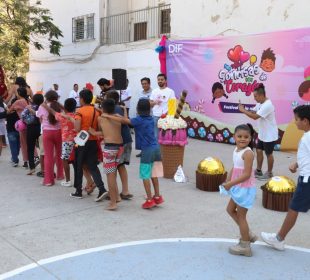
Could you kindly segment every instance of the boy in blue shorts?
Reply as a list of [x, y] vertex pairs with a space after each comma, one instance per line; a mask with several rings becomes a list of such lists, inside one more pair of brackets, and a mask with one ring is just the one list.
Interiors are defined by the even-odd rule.
[[262, 232], [261, 235], [264, 241], [275, 249], [280, 250], [285, 250], [285, 238], [296, 222], [299, 212], [307, 212], [310, 208], [310, 105], [301, 105], [294, 109], [295, 121], [297, 128], [305, 132], [299, 143], [297, 154], [297, 162], [289, 166], [289, 170], [294, 174], [299, 168], [299, 174], [297, 186], [290, 204], [288, 212], [280, 230], [278, 233], [270, 233]]
[[[136, 145], [136, 149], [141, 150], [140, 167], [140, 177], [143, 181], [143, 183], [147, 197], [146, 201], [142, 205], [142, 209], [149, 209], [164, 202], [163, 198], [160, 194], [158, 177], [163, 177], [163, 169], [161, 160], [160, 149], [154, 134], [154, 120], [150, 114], [151, 106], [149, 100], [145, 99], [140, 99], [137, 105], [137, 110], [138, 116], [134, 118], [128, 119], [126, 110], [124, 110], [124, 117], [112, 115], [102, 114], [106, 117], [120, 122], [124, 124], [132, 125], [135, 129]], [[151, 184], [151, 180], [153, 185], [155, 194], [152, 197]]]

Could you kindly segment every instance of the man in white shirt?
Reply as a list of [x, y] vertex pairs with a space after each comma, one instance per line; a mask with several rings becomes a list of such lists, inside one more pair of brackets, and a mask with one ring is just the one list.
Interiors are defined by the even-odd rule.
[[175, 98], [175, 94], [173, 90], [168, 87], [167, 86], [167, 78], [165, 74], [158, 74], [157, 77], [157, 81], [159, 88], [154, 89], [150, 97], [150, 101], [151, 103], [154, 121], [154, 130], [156, 139], [158, 139], [158, 130], [157, 123], [162, 114], [166, 114], [168, 110], [168, 100], [174, 98]]
[[[243, 113], [252, 119], [258, 120], [258, 142], [256, 146], [257, 158], [257, 168], [255, 171], [255, 175], [258, 179], [265, 180], [270, 179], [273, 175], [272, 171], [273, 169], [274, 161], [273, 152], [275, 144], [278, 139], [278, 128], [276, 123], [275, 114], [275, 109], [271, 101], [266, 96], [264, 84], [260, 84], [253, 92], [254, 98], [258, 104], [253, 108], [253, 112], [246, 110], [243, 105], [239, 104], [239, 111]], [[268, 168], [267, 172], [263, 174], [262, 170], [263, 160], [264, 160], [263, 151], [264, 151], [267, 157]]]
[[130, 100], [132, 96], [131, 91], [132, 90], [128, 87], [129, 83], [129, 81], [130, 80], [126, 79], [126, 88], [125, 90], [121, 90], [120, 93], [120, 101], [123, 102], [125, 106], [127, 111], [127, 115], [129, 116], [130, 104]]
[[74, 98], [76, 100], [77, 104], [76, 108], [77, 106], [77, 108], [80, 107], [80, 99], [78, 89], [79, 89], [78, 84], [74, 84], [73, 89], [74, 90], [71, 90], [69, 94], [69, 98]]
[[263, 240], [269, 245], [278, 250], [285, 250], [285, 239], [287, 235], [294, 226], [298, 217], [299, 212], [307, 213], [310, 208], [310, 105], [301, 105], [294, 109], [295, 122], [298, 129], [304, 131], [304, 134], [299, 143], [297, 154], [297, 162], [296, 162], [289, 166], [289, 170], [294, 174], [299, 168], [299, 175], [296, 189], [290, 203], [288, 212], [284, 221], [280, 229], [277, 233], [272, 233], [262, 232], [261, 235]]

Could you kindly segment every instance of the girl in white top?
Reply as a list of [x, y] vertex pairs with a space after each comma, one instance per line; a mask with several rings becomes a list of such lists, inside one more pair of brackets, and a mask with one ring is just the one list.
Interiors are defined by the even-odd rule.
[[256, 191], [253, 169], [254, 154], [252, 150], [252, 143], [254, 131], [250, 124], [244, 124], [236, 127], [234, 137], [237, 146], [233, 153], [233, 167], [229, 173], [227, 180], [224, 184], [220, 186], [220, 193], [223, 194], [230, 195], [231, 198], [227, 207], [227, 212], [237, 224], [239, 228], [241, 236], [240, 242], [236, 245], [229, 248], [229, 253], [236, 255], [241, 255], [250, 256], [252, 255], [251, 251], [250, 242], [254, 242], [257, 240], [257, 236], [250, 232], [246, 217], [248, 209], [252, 207], [255, 199]]

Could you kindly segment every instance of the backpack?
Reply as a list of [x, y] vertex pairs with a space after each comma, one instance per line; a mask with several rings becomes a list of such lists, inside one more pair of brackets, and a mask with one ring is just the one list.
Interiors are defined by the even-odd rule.
[[28, 125], [36, 123], [37, 117], [30, 112], [28, 108], [25, 108], [22, 113], [21, 115], [21, 119], [24, 123]]

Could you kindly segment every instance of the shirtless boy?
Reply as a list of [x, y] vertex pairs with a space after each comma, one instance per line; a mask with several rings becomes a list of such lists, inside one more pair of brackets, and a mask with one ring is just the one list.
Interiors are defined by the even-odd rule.
[[[117, 210], [117, 202], [121, 201], [118, 191], [116, 176], [117, 174], [117, 167], [119, 163], [123, 150], [123, 140], [121, 136], [121, 123], [102, 116], [98, 118], [98, 124], [101, 131], [95, 131], [94, 129], [90, 129], [89, 132], [90, 134], [99, 136], [101, 134], [104, 138], [103, 161], [103, 165], [107, 178], [109, 191], [110, 201], [110, 205], [105, 209], [110, 210]], [[115, 101], [111, 99], [107, 99], [102, 102], [102, 109], [103, 113], [110, 115], [114, 115], [115, 105]]]

